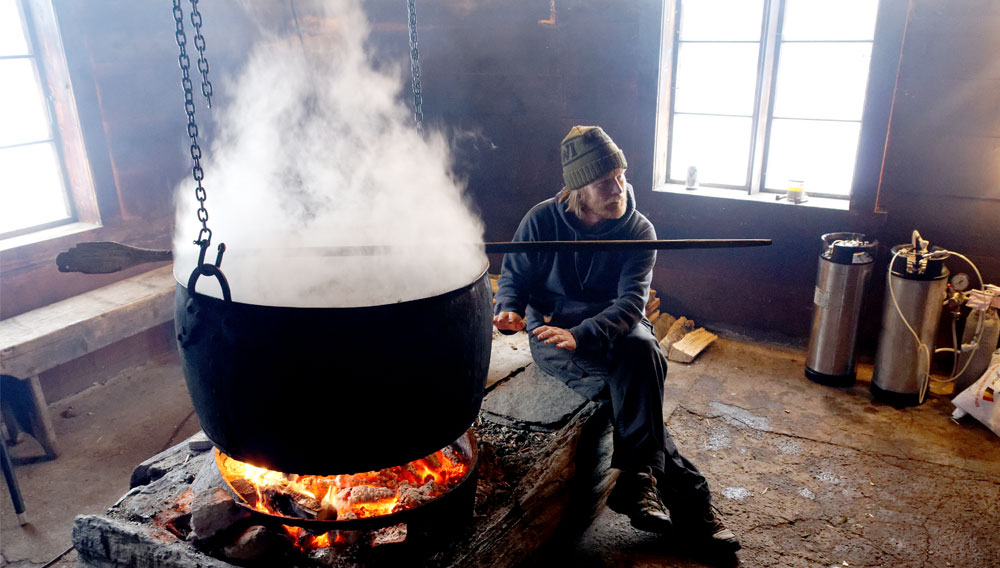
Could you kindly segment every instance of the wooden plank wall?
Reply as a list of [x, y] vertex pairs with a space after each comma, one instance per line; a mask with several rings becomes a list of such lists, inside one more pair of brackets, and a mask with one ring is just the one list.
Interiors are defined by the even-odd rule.
[[[661, 4], [659, 0], [555, 0], [539, 0], [417, 0], [427, 123], [444, 126], [456, 136], [456, 173], [468, 181], [470, 199], [485, 219], [487, 240], [509, 239], [524, 211], [559, 190], [558, 142], [572, 124], [602, 124], [626, 151], [641, 210], [654, 222], [660, 237], [770, 237], [776, 241], [773, 247], [750, 251], [692, 251], [660, 255], [654, 277], [665, 311], [687, 315], [707, 325], [804, 340], [808, 333], [819, 236], [829, 231], [862, 229], [889, 245], [904, 242], [914, 227], [934, 242], [975, 258], [988, 281], [1000, 282], [998, 250], [1000, 207], [1000, 65], [1000, 4], [991, 0], [882, 0], [908, 4], [909, 15], [878, 202], [886, 214], [883, 221], [869, 211], [853, 213], [712, 199], [650, 192]], [[112, 203], [107, 225], [97, 234], [151, 247], [168, 246], [172, 217], [170, 189], [189, 173], [170, 4], [101, 0], [84, 3], [56, 0], [89, 149], [104, 205]], [[106, 283], [107, 277], [59, 275], [52, 262], [58, 243], [30, 252], [5, 251], [0, 257], [4, 298], [0, 314], [3, 318]], [[213, 73], [217, 78], [236, 70], [256, 32], [233, 0], [201, 4]], [[408, 75], [405, 5], [397, 0], [365, 0], [372, 22], [371, 48], [381, 60], [397, 63], [401, 78]], [[879, 275], [874, 280], [865, 341], [873, 344], [883, 286]], [[292, 29], [288, 2], [273, 2], [272, 15]], [[295, 1], [299, 17], [308, 17], [316, 3]]]
[[[478, 134], [478, 147], [460, 155], [460, 165], [468, 164], [469, 189], [487, 221], [487, 240], [509, 239], [524, 211], [560, 188], [557, 144], [572, 123], [603, 124], [626, 152], [640, 210], [653, 221], [661, 238], [708, 237], [765, 237], [775, 239], [774, 247], [749, 251], [691, 251], [661, 254], [653, 279], [663, 298], [662, 310], [690, 316], [707, 325], [804, 342], [809, 332], [820, 234], [848, 230], [867, 232], [884, 244], [862, 325], [862, 348], [872, 351], [877, 337], [888, 247], [906, 241], [915, 227], [935, 243], [966, 254], [977, 263], [987, 281], [1000, 282], [1000, 147], [1000, 64], [1000, 4], [987, 0], [885, 0], [896, 13], [908, 16], [878, 201], [882, 214], [868, 211], [845, 212], [650, 192], [661, 2], [648, 0], [600, 1], [556, 1], [556, 24], [547, 24], [549, 1], [516, 2], [435, 3], [423, 12], [421, 41], [426, 95], [425, 108], [430, 118]], [[881, 144], [872, 155], [863, 156], [877, 180], [882, 161]]]

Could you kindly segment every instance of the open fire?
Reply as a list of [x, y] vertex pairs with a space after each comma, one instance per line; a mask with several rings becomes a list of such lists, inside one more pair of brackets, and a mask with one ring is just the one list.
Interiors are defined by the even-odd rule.
[[[452, 445], [425, 457], [405, 464], [377, 471], [329, 476], [291, 474], [265, 469], [232, 458], [215, 449], [215, 459], [222, 477], [236, 495], [257, 512], [287, 520], [292, 526], [298, 521], [308, 521], [314, 530], [317, 521], [330, 521], [329, 529], [339, 528], [339, 523], [331, 522], [390, 516], [417, 507], [451, 491], [467, 477], [472, 461]], [[316, 535], [316, 531], [285, 525], [285, 530], [300, 549], [311, 550], [330, 546], [343, 537], [335, 530]]]
[[415, 507], [449, 491], [463, 478], [468, 468], [468, 460], [449, 447], [407, 464], [377, 471], [346, 475], [324, 476], [288, 474], [258, 467], [233, 459], [216, 450], [218, 463], [224, 479], [249, 506], [262, 513], [296, 518], [333, 521], [354, 519], [386, 515]]
[[[80, 515], [74, 524], [73, 541], [82, 565], [93, 566], [293, 566], [321, 568], [349, 568], [422, 565], [478, 567], [519, 565], [550, 537], [576, 494], [546, 490], [555, 484], [563, 487], [578, 465], [588, 466], [594, 458], [576, 453], [577, 444], [559, 433], [527, 430], [498, 423], [486, 416], [452, 445], [467, 468], [464, 477], [450, 491], [419, 506], [385, 515], [349, 520], [322, 521], [291, 518], [258, 511], [232, 489], [223, 477], [212, 443], [203, 433], [140, 464], [132, 474], [132, 489], [103, 515]], [[575, 502], [599, 507], [597, 493], [610, 487], [609, 473], [595, 480], [594, 490], [585, 482]], [[601, 448], [610, 448], [610, 430], [595, 422], [591, 432], [605, 432]], [[589, 509], [570, 516], [581, 521], [597, 511]], [[423, 471], [414, 466], [403, 466], [418, 475]], [[583, 428], [583, 422], [574, 420], [574, 428]], [[587, 416], [597, 416], [591, 404]], [[450, 449], [443, 454], [452, 460]]]

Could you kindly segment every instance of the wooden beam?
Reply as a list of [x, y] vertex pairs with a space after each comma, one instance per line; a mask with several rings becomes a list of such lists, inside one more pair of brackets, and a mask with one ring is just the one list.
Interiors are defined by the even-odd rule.
[[172, 266], [167, 266], [4, 320], [0, 321], [0, 372], [25, 380], [40, 373], [167, 321], [173, 319], [173, 299], [176, 282], [172, 273]]

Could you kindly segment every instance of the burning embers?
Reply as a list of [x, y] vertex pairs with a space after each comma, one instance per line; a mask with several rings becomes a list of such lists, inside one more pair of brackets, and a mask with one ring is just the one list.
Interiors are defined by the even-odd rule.
[[170, 508], [155, 515], [155, 524], [211, 555], [225, 559], [264, 565], [362, 566], [375, 558], [388, 558], [420, 550], [440, 538], [452, 538], [455, 530], [471, 514], [475, 496], [478, 450], [474, 434], [470, 430], [446, 448], [407, 464], [372, 472], [329, 476], [287, 474], [262, 468], [236, 460], [215, 449], [213, 455], [205, 454], [198, 474], [188, 481], [192, 487], [168, 501]]
[[[421, 459], [378, 471], [330, 476], [288, 474], [257, 467], [232, 458], [216, 450], [214, 456], [220, 483], [232, 496], [249, 521], [268, 525], [299, 551], [320, 564], [327, 565], [327, 560], [367, 554], [384, 549], [384, 545], [411, 544], [427, 538], [439, 527], [447, 527], [471, 512], [475, 489], [474, 473], [478, 454], [474, 436], [467, 432], [450, 445]], [[225, 548], [224, 553], [227, 558], [239, 557], [243, 550], [256, 548], [256, 540], [273, 540], [273, 533], [264, 531], [264, 526], [246, 530], [235, 545]]]
[[346, 475], [324, 476], [287, 474], [258, 467], [233, 459], [216, 450], [216, 461], [223, 478], [234, 492], [256, 511], [269, 515], [288, 518], [293, 524], [299, 521], [346, 521], [391, 515], [420, 506], [450, 491], [463, 481], [470, 469], [471, 460], [453, 445], [428, 456], [403, 465], [377, 471]]

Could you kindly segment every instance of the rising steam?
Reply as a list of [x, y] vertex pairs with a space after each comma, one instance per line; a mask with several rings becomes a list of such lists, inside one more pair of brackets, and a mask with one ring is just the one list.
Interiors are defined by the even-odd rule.
[[[447, 141], [437, 132], [417, 133], [412, 114], [402, 102], [400, 74], [374, 67], [364, 48], [369, 26], [357, 0], [339, 0], [319, 22], [323, 42], [310, 35], [304, 46], [298, 37], [274, 38], [256, 45], [239, 77], [229, 85], [230, 103], [212, 113], [218, 120], [218, 135], [203, 160], [213, 243], [206, 260], [213, 263], [218, 242], [228, 245], [222, 268], [230, 282], [234, 301], [256, 304], [310, 307], [339, 307], [384, 304], [436, 295], [471, 283], [485, 267], [481, 221], [470, 212], [463, 196], [464, 186], [453, 178]], [[179, 184], [174, 275], [184, 284], [197, 262], [197, 247], [191, 243], [200, 229], [191, 179]], [[386, 253], [371, 256], [339, 255], [337, 246], [388, 246]], [[202, 277], [196, 291], [221, 297], [213, 279]]]

